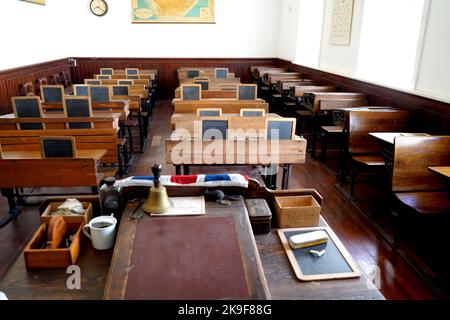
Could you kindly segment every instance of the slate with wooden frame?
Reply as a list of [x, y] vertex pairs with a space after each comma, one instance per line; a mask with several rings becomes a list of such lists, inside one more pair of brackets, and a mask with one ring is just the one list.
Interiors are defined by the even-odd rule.
[[201, 85], [199, 84], [191, 84], [187, 85], [181, 85], [181, 89], [180, 96], [181, 100], [197, 101], [202, 99], [201, 91]]
[[206, 80], [205, 80], [201, 79], [203, 80], [194, 79], [194, 84], [198, 84], [201, 85], [202, 90], [206, 90], [205, 91], [209, 90], [209, 85], [210, 81], [208, 79]]
[[296, 120], [295, 118], [266, 118], [266, 121], [267, 139], [272, 139], [272, 130], [278, 130], [278, 140], [291, 140], [295, 136]]
[[265, 115], [265, 110], [263, 109], [241, 108], [243, 109], [240, 109], [240, 116], [245, 117], [264, 117]]
[[129, 86], [127, 85], [112, 85], [112, 95], [115, 96], [128, 96], [129, 94]]
[[128, 75], [139, 75], [139, 69], [137, 68], [126, 68], [125, 70], [125, 74]]
[[255, 84], [239, 84], [238, 86], [237, 95], [237, 99], [240, 100], [256, 100], [257, 98], [257, 85]]
[[40, 137], [40, 146], [41, 156], [43, 159], [62, 158], [77, 158], [75, 143], [75, 137], [70, 137], [64, 136], [66, 137]]
[[200, 73], [200, 71], [198, 70], [187, 70], [186, 73], [187, 78], [195, 78], [199, 77]]
[[84, 82], [84, 84], [89, 85], [101, 85], [101, 79], [85, 79]]
[[228, 78], [228, 74], [229, 72], [228, 68], [215, 68], [215, 77], [218, 78]]
[[111, 75], [105, 74], [98, 74], [100, 75], [96, 75], [96, 79], [104, 80], [108, 80], [111, 79]]
[[197, 116], [200, 117], [220, 116], [222, 116], [222, 108], [198, 108], [197, 111]]
[[[12, 102], [13, 110], [15, 117], [20, 118], [43, 118], [43, 113], [40, 99], [36, 96], [23, 96], [19, 97], [11, 97]], [[17, 129], [26, 130], [36, 130], [45, 129], [45, 124], [42, 122], [36, 122], [32, 123], [17, 123]]]
[[61, 85], [42, 85], [41, 88], [41, 97], [43, 102], [46, 103], [62, 103], [62, 101], [64, 94], [64, 87]]
[[[328, 227], [309, 227], [303, 228], [278, 229], [278, 234], [288, 258], [297, 278], [302, 281], [311, 281], [350, 278], [360, 277], [361, 274], [356, 264], [351, 256], [334, 232]], [[326, 232], [329, 237], [327, 243], [320, 244], [313, 246], [297, 249], [292, 249], [289, 244], [288, 239], [292, 236], [298, 234], [311, 232], [321, 230]], [[325, 249], [326, 253], [319, 257], [317, 257], [310, 253], [311, 250], [321, 251]]]
[[100, 68], [100, 74], [103, 75], [110, 75], [114, 74], [114, 72], [113, 68]]
[[[215, 140], [223, 140], [227, 139], [229, 122], [227, 118], [215, 117], [208, 118], [204, 118], [201, 120], [201, 124], [202, 140], [212, 140], [213, 136]], [[216, 136], [219, 132], [221, 136]], [[206, 132], [208, 134], [205, 136]]]
[[89, 96], [89, 94], [88, 85], [78, 84], [74, 84], [73, 87], [74, 91], [74, 95], [77, 96]]
[[88, 89], [89, 91], [89, 96], [91, 97], [91, 101], [94, 102], [102, 103], [106, 102], [110, 102], [112, 98], [111, 92], [111, 88], [110, 86], [100, 85], [90, 85]]
[[[93, 118], [93, 113], [90, 98], [81, 96], [80, 97], [74, 96], [65, 96], [63, 102], [64, 115], [68, 118], [76, 117], [81, 118]], [[67, 129], [86, 129], [93, 128], [93, 122], [68, 122], [66, 125]]]

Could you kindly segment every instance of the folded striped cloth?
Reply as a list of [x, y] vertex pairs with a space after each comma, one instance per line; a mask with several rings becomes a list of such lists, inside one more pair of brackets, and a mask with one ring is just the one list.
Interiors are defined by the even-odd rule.
[[[195, 186], [214, 187], [223, 186], [248, 187], [248, 176], [244, 176], [240, 174], [201, 174], [197, 175], [162, 175], [160, 178], [161, 183], [165, 186]], [[115, 186], [119, 188], [137, 186], [153, 186], [153, 176], [133, 176], [120, 180], [116, 181]]]

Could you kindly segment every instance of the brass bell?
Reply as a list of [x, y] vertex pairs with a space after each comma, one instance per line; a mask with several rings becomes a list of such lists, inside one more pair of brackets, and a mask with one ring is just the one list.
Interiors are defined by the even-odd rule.
[[152, 167], [152, 171], [154, 176], [153, 185], [150, 190], [149, 195], [147, 200], [143, 206], [143, 210], [147, 213], [152, 213], [154, 214], [163, 213], [173, 208], [173, 204], [170, 200], [167, 194], [166, 188], [161, 184], [160, 179], [161, 172], [162, 168], [162, 164], [154, 164]]

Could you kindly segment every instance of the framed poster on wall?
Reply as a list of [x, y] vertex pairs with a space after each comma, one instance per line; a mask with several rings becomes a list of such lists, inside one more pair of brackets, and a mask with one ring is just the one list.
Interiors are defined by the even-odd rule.
[[132, 4], [132, 22], [135, 23], [214, 23], [214, 0], [131, 0]]
[[333, 5], [331, 22], [330, 39], [329, 41], [331, 45], [341, 45], [346, 46], [350, 45], [351, 32], [352, 26], [353, 9], [354, 5], [354, 0], [333, 0]]

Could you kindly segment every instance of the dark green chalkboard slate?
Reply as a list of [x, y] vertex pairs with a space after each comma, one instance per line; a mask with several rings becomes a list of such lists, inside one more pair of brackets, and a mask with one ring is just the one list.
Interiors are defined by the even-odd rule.
[[[288, 140], [292, 139], [293, 125], [293, 121], [284, 121], [274, 120], [270, 120], [268, 121], [267, 130], [267, 139], [274, 139], [278, 138], [278, 140]], [[277, 134], [278, 132], [278, 137], [276, 136]]]
[[264, 111], [260, 111], [244, 110], [246, 111], [242, 111], [242, 116], [249, 117], [261, 117], [265, 115]]
[[139, 74], [139, 70], [137, 69], [126, 69], [126, 74], [129, 75], [135, 75]]
[[201, 87], [197, 86], [182, 86], [182, 92], [183, 100], [196, 101], [200, 100], [200, 91]]
[[199, 110], [198, 112], [198, 116], [204, 117], [209, 116], [220, 116], [221, 114], [220, 110]]
[[133, 85], [133, 80], [119, 80], [118, 83], [120, 85]]
[[[41, 118], [41, 111], [40, 111], [38, 98], [24, 99], [14, 99], [13, 97], [13, 102], [15, 106], [16, 114], [17, 118]], [[42, 123], [20, 123], [19, 128], [23, 130], [36, 130], [43, 129]]]
[[201, 85], [201, 89], [204, 90], [209, 90], [209, 81], [206, 81], [196, 80], [195, 79], [194, 84], [199, 84]]
[[240, 86], [238, 87], [239, 93], [238, 99], [241, 100], [255, 100], [257, 95], [256, 90], [256, 86]]
[[113, 73], [113, 69], [103, 68], [105, 69], [100, 69], [100, 73], [103, 75], [112, 75]]
[[202, 123], [202, 136], [204, 140], [216, 139], [220, 140], [223, 139], [227, 139], [228, 120], [203, 120]]
[[193, 78], [198, 77], [200, 73], [199, 70], [187, 70], [186, 75], [187, 73], [187, 78]]
[[52, 87], [42, 86], [41, 89], [43, 93], [43, 100], [47, 103], [62, 103], [63, 91], [61, 87]]
[[102, 74], [103, 75], [99, 75], [98, 74], [97, 79], [104, 80], [109, 80], [111, 78], [110, 75], [106, 75]]
[[103, 87], [89, 87], [90, 93], [90, 95], [92, 102], [108, 102], [110, 101], [109, 92], [109, 87], [101, 86]]
[[128, 90], [128, 86], [124, 85], [122, 86], [114, 86], [112, 87], [113, 93], [113, 95], [123, 96], [127, 96], [129, 95]]
[[43, 153], [45, 158], [70, 158], [74, 157], [74, 146], [73, 139], [63, 139], [57, 138], [59, 139], [49, 138], [42, 138], [42, 147]]
[[91, 85], [101, 85], [101, 80], [93, 79], [89, 80], [86, 80], [86, 84]]
[[127, 79], [131, 79], [136, 80], [134, 79], [139, 79], [139, 76], [137, 75], [127, 75]]
[[89, 94], [88, 89], [88, 85], [79, 85], [75, 86], [75, 95], [78, 96], [88, 96]]
[[227, 78], [228, 76], [228, 69], [216, 69], [215, 72], [216, 78]]
[[[72, 117], [90, 117], [92, 113], [90, 108], [88, 99], [72, 99], [68, 98], [70, 99], [65, 99], [65, 105], [67, 117], [71, 118]], [[69, 129], [77, 129], [92, 128], [92, 124], [89, 122], [69, 122], [68, 125]]]
[[[348, 252], [332, 230], [327, 227], [313, 227], [311, 228], [285, 229], [279, 229], [278, 233], [289, 260], [297, 276], [301, 280], [319, 280], [345, 278], [359, 277], [360, 273], [355, 263]], [[294, 235], [312, 232], [322, 230], [327, 233], [329, 239], [326, 243], [298, 249], [292, 249], [289, 245], [288, 241], [290, 237]], [[310, 253], [311, 250], [321, 251], [325, 249], [326, 253], [319, 257]]]

